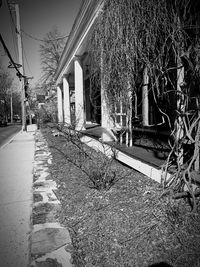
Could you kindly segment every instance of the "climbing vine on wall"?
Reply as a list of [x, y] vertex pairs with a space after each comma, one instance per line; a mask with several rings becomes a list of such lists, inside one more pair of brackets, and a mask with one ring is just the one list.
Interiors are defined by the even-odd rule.
[[[198, 163], [199, 136], [200, 132], [199, 120], [200, 72], [200, 6], [196, 0], [105, 0], [103, 8], [98, 17], [94, 26], [90, 39], [90, 51], [92, 60], [91, 64], [93, 69], [98, 70], [101, 74], [100, 78], [104, 87], [106, 99], [110, 107], [111, 117], [114, 110], [115, 104], [120, 100], [126, 109], [127, 114], [137, 115], [137, 96], [143, 85], [143, 73], [146, 68], [150, 82], [148, 88], [149, 92], [151, 91], [155, 105], [165, 120], [165, 123], [170, 130], [170, 142], [171, 150], [166, 163], [163, 169], [163, 183], [164, 187], [172, 187], [174, 191], [180, 193], [184, 192], [183, 196], [192, 199], [195, 209], [196, 189], [192, 184], [199, 185], [200, 181], [200, 176], [196, 175], [195, 180], [191, 174], [195, 169], [194, 165]], [[193, 148], [185, 158], [185, 143]], [[169, 171], [173, 173], [169, 179], [167, 175]], [[176, 105], [170, 108], [173, 99]], [[185, 194], [185, 185], [187, 189], [187, 194]]]
[[[96, 23], [92, 37], [92, 52], [96, 62], [103, 71], [102, 76], [104, 80], [105, 88], [109, 102], [114, 103], [119, 97], [124, 99], [125, 104], [130, 90], [136, 90], [141, 71], [146, 67], [152, 77], [154, 76], [158, 79], [169, 66], [169, 56], [173, 48], [175, 50], [184, 39], [184, 34], [178, 28], [173, 26], [177, 23], [174, 19], [172, 12], [169, 12], [169, 6], [168, 1], [163, 0], [159, 1], [158, 0], [142, 1], [138, 0], [134, 1], [128, 0], [106, 0], [103, 10]], [[154, 87], [158, 86], [155, 80]], [[161, 95], [160, 88], [157, 89]]]

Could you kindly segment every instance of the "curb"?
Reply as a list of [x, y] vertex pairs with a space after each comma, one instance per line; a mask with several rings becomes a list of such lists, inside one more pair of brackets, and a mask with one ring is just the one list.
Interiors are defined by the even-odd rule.
[[35, 133], [36, 131], [36, 126], [37, 125], [33, 124], [26, 127], [30, 129], [29, 131], [27, 128], [27, 131], [22, 131], [24, 130], [20, 129], [19, 132], [15, 133], [12, 137], [12, 138], [8, 140], [5, 144], [0, 147], [0, 150], [3, 149], [9, 144], [19, 135], [23, 133]]
[[17, 135], [21, 133], [22, 130], [21, 130], [15, 134], [14, 135], [12, 138], [3, 145], [0, 147], [0, 150], [4, 149], [7, 145], [13, 141]]
[[40, 131], [39, 130], [35, 132], [35, 151], [33, 173], [33, 196], [32, 219], [32, 230], [30, 236], [30, 247], [31, 267], [38, 267], [42, 266], [49, 267], [71, 267], [73, 266], [70, 260], [71, 256], [69, 252], [66, 251], [67, 247], [70, 246], [71, 242], [68, 230], [65, 227], [61, 226], [56, 217], [56, 213], [61, 209], [60, 203], [55, 194], [57, 187], [56, 182], [52, 180], [49, 171], [49, 165], [52, 164], [52, 157], [47, 144]]

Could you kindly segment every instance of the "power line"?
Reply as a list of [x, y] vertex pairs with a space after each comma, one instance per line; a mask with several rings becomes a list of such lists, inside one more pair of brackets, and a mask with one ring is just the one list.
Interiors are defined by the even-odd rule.
[[12, 37], [13, 44], [15, 56], [16, 60], [18, 57], [17, 47], [17, 43], [14, 33], [13, 28], [11, 25]]
[[[11, 3], [8, 2], [8, 0], [6, 0], [8, 9], [9, 11], [10, 18], [11, 22], [13, 25], [15, 29], [16, 34], [21, 34], [17, 28], [16, 24], [15, 24], [11, 8]], [[32, 70], [31, 72], [30, 67], [26, 56], [25, 49], [25, 48], [22, 40], [22, 47], [23, 56], [25, 59], [26, 60], [26, 64], [30, 73], [32, 74]], [[16, 48], [14, 45], [14, 49], [16, 49]], [[16, 50], [15, 51], [15, 56], [16, 54]], [[14, 38], [12, 35], [13, 39], [14, 40]], [[13, 35], [13, 30], [12, 33]], [[22, 39], [22, 35], [21, 38]], [[14, 41], [12, 42], [14, 43]], [[12, 27], [11, 28], [12, 30]], [[25, 69], [24, 70], [25, 72]]]
[[[9, 4], [8, 0], [6, 0], [7, 6], [9, 13], [10, 23], [11, 21], [10, 25], [12, 34], [12, 38], [14, 50], [16, 59], [17, 59], [17, 49], [16, 38], [14, 38], [14, 33], [13, 28], [14, 26], [15, 32], [17, 32], [16, 26], [13, 18], [10, 2]], [[13, 27], [12, 26], [13, 24]]]
[[69, 35], [67, 35], [53, 39], [50, 39], [46, 40], [35, 37], [29, 34], [23, 30], [21, 28], [21, 32], [30, 38], [37, 41], [44, 42], [54, 41], [64, 39], [69, 37]]
[[32, 70], [31, 72], [30, 66], [28, 62], [28, 61], [25, 50], [23, 42], [22, 41], [22, 45], [23, 55], [25, 59], [28, 69], [31, 74], [32, 75], [33, 75]]
[[[64, 39], [69, 37], [69, 34], [67, 35], [52, 39], [48, 39], [46, 40], [38, 38], [28, 33], [23, 30], [22, 29], [18, 30], [15, 22], [13, 16], [12, 12], [11, 7], [13, 7], [13, 4], [8, 2], [10, 1], [8, 0], [6, 0], [7, 5], [10, 17], [11, 24], [13, 24], [16, 34], [20, 34], [21, 36], [21, 41], [22, 39], [22, 34], [23, 34], [34, 40], [41, 42], [48, 42], [60, 40]], [[9, 50], [8, 52], [6, 51], [11, 61], [11, 65], [9, 66], [13, 66], [17, 71], [17, 75], [19, 78], [24, 77], [26, 76], [24, 75], [23, 75], [19, 72], [18, 67], [19, 69], [19, 65], [13, 62], [15, 61], [11, 60], [11, 56], [9, 56]], [[25, 58], [27, 64], [28, 70], [29, 68], [30, 73], [32, 73], [30, 69], [30, 68], [26, 55], [23, 42], [22, 43], [22, 49], [23, 55]], [[14, 44], [15, 55], [17, 58], [16, 54], [17, 54], [15, 49], [16, 49], [14, 41], [14, 35], [12, 30], [13, 46]], [[8, 49], [7, 48], [4, 47], [4, 50]], [[12, 26], [11, 29], [13, 30]], [[3, 47], [5, 45], [4, 43]]]
[[[28, 33], [22, 29], [21, 28], [21, 33], [22, 33], [32, 39], [38, 41], [43, 42], [50, 41], [54, 41], [64, 39], [69, 37], [69, 34], [67, 34], [67, 35], [52, 39], [44, 40], [36, 37]], [[15, 28], [16, 33], [20, 33], [19, 32], [16, 26], [13, 18], [12, 13], [9, 2], [7, 1], [9, 0], [6, 0], [10, 15], [11, 19], [12, 22]]]
[[12, 65], [15, 69], [17, 72], [17, 74], [16, 75], [20, 78], [18, 79], [25, 78], [24, 74], [23, 76], [22, 73], [17, 69], [19, 68], [19, 64], [18, 64], [14, 62], [10, 53], [3, 39], [1, 33], [0, 35], [0, 40], [2, 44], [4, 49], [10, 60]]
[[15, 29], [17, 33], [17, 28], [13, 18], [12, 13], [11, 6], [12, 4], [7, 1], [9, 0], [6, 0], [7, 5], [9, 12], [11, 20], [15, 28]]

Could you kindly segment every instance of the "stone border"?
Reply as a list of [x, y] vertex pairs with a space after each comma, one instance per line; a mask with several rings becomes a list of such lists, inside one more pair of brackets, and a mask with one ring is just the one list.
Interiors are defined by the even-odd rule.
[[61, 207], [60, 206], [60, 202], [57, 198], [54, 192], [57, 188], [56, 182], [51, 179], [48, 166], [52, 163], [52, 157], [49, 151], [47, 143], [39, 130], [35, 133], [35, 150], [33, 174], [33, 197], [32, 220], [32, 231], [30, 236], [31, 246], [31, 267], [49, 266], [60, 267], [72, 267], [71, 258], [70, 253], [66, 251], [66, 247], [72, 244], [68, 230], [59, 223], [55, 216]]

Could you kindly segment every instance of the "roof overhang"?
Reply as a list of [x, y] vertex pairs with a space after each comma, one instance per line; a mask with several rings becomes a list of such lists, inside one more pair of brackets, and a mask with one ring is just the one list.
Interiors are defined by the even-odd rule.
[[71, 63], [75, 57], [80, 55], [86, 51], [84, 51], [85, 49], [84, 42], [86, 42], [88, 34], [97, 17], [99, 13], [102, 9], [104, 0], [95, 1], [93, 0], [84, 0], [79, 11], [74, 23], [67, 42], [63, 51], [58, 67], [54, 76], [54, 78], [56, 82], [57, 83], [61, 82], [63, 75], [69, 73], [71, 67]]

